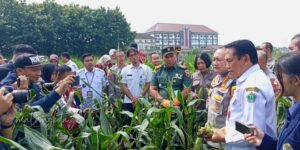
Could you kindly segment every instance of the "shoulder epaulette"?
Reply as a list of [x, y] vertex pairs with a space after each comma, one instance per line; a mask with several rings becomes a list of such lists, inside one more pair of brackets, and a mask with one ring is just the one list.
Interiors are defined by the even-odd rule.
[[161, 68], [161, 65], [157, 65], [159, 66], [155, 66], [154, 69], [155, 71]]
[[184, 65], [180, 65], [182, 64], [178, 65], [179, 67], [179, 68], [183, 69], [187, 69], [188, 68]]

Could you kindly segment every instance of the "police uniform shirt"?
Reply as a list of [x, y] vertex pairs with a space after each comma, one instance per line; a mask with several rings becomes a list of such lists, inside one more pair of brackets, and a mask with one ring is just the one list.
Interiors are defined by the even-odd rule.
[[231, 98], [226, 121], [226, 134], [225, 138], [226, 142], [226, 150], [255, 150], [256, 148], [250, 145], [244, 140], [244, 135], [235, 130], [235, 121], [239, 121], [245, 124], [253, 124], [257, 127], [263, 130], [263, 132], [273, 137], [276, 137], [276, 121], [275, 102], [275, 98], [272, 86], [270, 80], [259, 67], [257, 64], [251, 67], [240, 76], [236, 81], [236, 90]]
[[208, 104], [208, 120], [207, 122], [212, 125], [214, 125], [218, 128], [221, 128], [225, 126], [226, 117], [227, 113], [227, 109], [230, 101], [230, 91], [233, 80], [228, 78], [228, 76], [222, 77], [221, 75], [217, 75], [213, 80], [211, 83], [211, 88], [209, 93]]
[[[80, 69], [77, 73], [80, 79], [80, 85], [82, 88], [82, 95], [85, 102], [83, 105], [84, 108], [91, 106], [89, 105], [93, 105], [93, 99], [96, 99], [102, 102], [103, 90], [104, 87], [108, 84], [106, 76], [104, 71], [98, 68], [95, 68], [95, 66], [91, 72], [90, 72], [84, 68]], [[92, 88], [91, 88], [87, 85], [85, 84], [89, 84]]]
[[[135, 67], [131, 64], [132, 65], [127, 65], [126, 67], [122, 69], [121, 75], [122, 75], [121, 83], [126, 84], [129, 90], [133, 96], [140, 96], [146, 83], [150, 83], [152, 75], [152, 73], [151, 69], [147, 66], [143, 64], [141, 64], [137, 67]], [[131, 103], [131, 100], [125, 94], [124, 103]]]
[[[214, 78], [211, 83], [211, 89], [209, 90], [208, 101], [207, 100], [208, 106], [208, 112], [207, 123], [217, 128], [223, 128], [225, 125], [227, 110], [230, 101], [231, 89], [233, 81], [233, 80], [228, 78], [228, 76], [223, 77], [219, 74], [214, 77]], [[223, 147], [225, 143], [216, 143], [208, 141], [207, 144], [211, 146], [216, 148], [220, 148]]]
[[159, 93], [163, 98], [167, 99], [171, 98], [170, 95], [168, 95], [167, 89], [168, 85], [172, 85], [173, 91], [177, 91], [178, 90], [182, 91], [185, 87], [190, 87], [191, 85], [191, 80], [187, 73], [187, 71], [185, 67], [179, 66], [175, 63], [176, 64], [172, 67], [168, 68], [163, 65], [164, 66], [161, 66], [153, 76], [151, 81], [151, 85], [157, 87]]

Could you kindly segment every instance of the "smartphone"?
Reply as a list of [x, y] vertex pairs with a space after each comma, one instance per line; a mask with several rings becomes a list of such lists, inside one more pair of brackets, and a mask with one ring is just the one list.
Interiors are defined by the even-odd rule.
[[235, 129], [239, 132], [243, 134], [249, 133], [253, 134], [254, 130], [246, 125], [238, 121], [235, 121]]
[[80, 82], [80, 80], [79, 76], [75, 76], [74, 79], [73, 86], [79, 86]]

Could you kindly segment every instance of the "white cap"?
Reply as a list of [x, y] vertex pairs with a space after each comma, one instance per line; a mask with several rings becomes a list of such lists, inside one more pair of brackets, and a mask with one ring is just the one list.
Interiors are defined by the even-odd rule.
[[110, 49], [109, 54], [109, 56], [111, 56], [116, 53], [116, 49]]

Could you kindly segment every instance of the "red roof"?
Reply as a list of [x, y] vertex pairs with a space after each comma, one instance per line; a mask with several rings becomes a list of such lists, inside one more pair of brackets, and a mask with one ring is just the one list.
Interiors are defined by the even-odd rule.
[[184, 28], [188, 28], [191, 32], [195, 32], [208, 33], [217, 33], [217, 32], [203, 25], [198, 25], [184, 24], [180, 24], [164, 23], [157, 23], [154, 25], [145, 32], [178, 32], [184, 29]]

